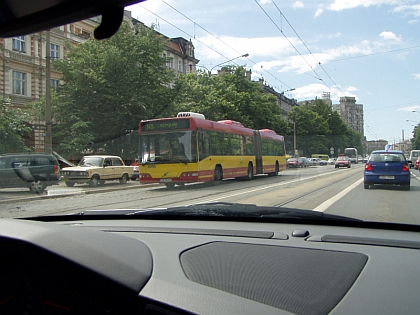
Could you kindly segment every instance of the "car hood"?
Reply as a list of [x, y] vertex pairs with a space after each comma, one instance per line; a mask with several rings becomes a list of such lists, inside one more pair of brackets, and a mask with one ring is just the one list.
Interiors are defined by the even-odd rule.
[[84, 171], [94, 168], [101, 168], [97, 166], [75, 166], [73, 167], [67, 167], [62, 169], [62, 171]]

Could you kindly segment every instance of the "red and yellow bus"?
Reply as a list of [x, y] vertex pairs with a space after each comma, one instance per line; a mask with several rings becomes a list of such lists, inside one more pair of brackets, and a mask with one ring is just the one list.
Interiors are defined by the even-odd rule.
[[187, 183], [198, 182], [219, 181], [223, 179], [244, 177], [250, 180], [257, 174], [277, 175], [279, 171], [286, 169], [286, 162], [284, 142], [284, 137], [269, 129], [259, 130], [254, 130], [244, 127], [241, 123], [229, 120], [217, 121], [206, 120], [203, 114], [189, 112], [178, 113], [177, 117], [141, 121], [139, 125], [140, 143], [140, 153], [139, 170], [141, 183], [163, 183], [169, 188]]

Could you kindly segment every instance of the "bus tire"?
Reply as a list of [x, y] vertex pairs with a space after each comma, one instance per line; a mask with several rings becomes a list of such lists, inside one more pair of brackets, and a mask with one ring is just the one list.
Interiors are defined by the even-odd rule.
[[223, 179], [223, 174], [222, 167], [219, 165], [218, 164], [215, 168], [214, 175], [214, 181], [222, 181]]
[[277, 176], [279, 172], [279, 165], [277, 161], [276, 160], [275, 172], [269, 173], [268, 172], [268, 176]]
[[253, 167], [252, 163], [249, 163], [248, 166], [247, 174], [246, 179], [248, 180], [252, 180], [254, 175], [253, 172]]
[[175, 187], [175, 183], [165, 183], [166, 188], [171, 189], [173, 189]]

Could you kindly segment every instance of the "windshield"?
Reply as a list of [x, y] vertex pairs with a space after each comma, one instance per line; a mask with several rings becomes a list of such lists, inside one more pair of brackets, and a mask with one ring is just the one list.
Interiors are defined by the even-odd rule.
[[[418, 201], [420, 171], [415, 163], [420, 149], [420, 105], [418, 91], [420, 80], [419, 8], [411, 0], [389, 1], [349, 1], [331, 0], [309, 1], [238, 1], [147, 0], [125, 8], [123, 21], [118, 31], [108, 39], [96, 40], [94, 31], [101, 23], [101, 16], [58, 26], [47, 31], [1, 39], [2, 70], [0, 74], [1, 107], [0, 128], [0, 217], [11, 218], [53, 214], [61, 215], [89, 210], [130, 210], [189, 206], [217, 202], [280, 208], [285, 207], [374, 221], [420, 224]], [[396, 171], [387, 170], [384, 163], [393, 164]], [[64, 170], [72, 164], [86, 167]], [[35, 154], [42, 154], [37, 160], [29, 157]]]
[[179, 162], [179, 160], [190, 162], [197, 162], [197, 153], [196, 138], [192, 131], [188, 131], [184, 132], [176, 132], [159, 134], [141, 135], [141, 149], [142, 147], [141, 156], [141, 163], [156, 162], [156, 163], [174, 162]]
[[103, 158], [99, 157], [95, 157], [85, 156], [87, 157], [83, 157], [81, 161], [80, 161], [78, 165], [81, 166], [95, 166], [102, 167], [103, 163]]

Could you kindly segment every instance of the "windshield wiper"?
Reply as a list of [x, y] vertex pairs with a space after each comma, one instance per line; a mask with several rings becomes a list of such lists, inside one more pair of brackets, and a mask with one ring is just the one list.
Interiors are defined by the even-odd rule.
[[225, 202], [217, 202], [213, 203], [196, 204], [176, 207], [171, 207], [163, 209], [147, 209], [136, 211], [132, 213], [127, 213], [127, 215], [152, 216], [196, 216], [219, 217], [250, 218], [273, 219], [310, 219], [323, 220], [346, 221], [362, 222], [362, 220], [352, 218], [343, 216], [326, 214], [322, 212], [290, 208], [258, 206], [254, 204], [226, 203]]

